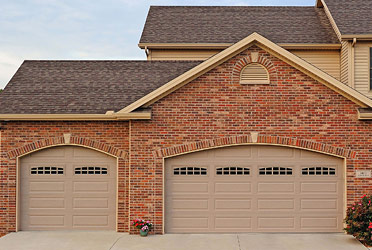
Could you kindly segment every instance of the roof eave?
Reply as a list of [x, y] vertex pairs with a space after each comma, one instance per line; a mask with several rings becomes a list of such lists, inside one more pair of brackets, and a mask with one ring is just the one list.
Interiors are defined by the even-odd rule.
[[151, 112], [132, 112], [128, 113], [120, 113], [98, 114], [0, 114], [0, 121], [113, 121], [136, 120], [147, 120], [151, 119]]
[[[217, 49], [225, 49], [233, 45], [233, 43], [139, 43], [138, 46], [142, 49]], [[312, 50], [310, 49], [332, 50], [337, 50], [341, 48], [341, 44], [337, 43], [336, 44], [330, 43], [279, 43], [278, 45], [286, 49], [307, 49]]]
[[341, 35], [341, 37], [343, 40], [353, 40], [351, 39], [357, 38], [359, 40], [372, 40], [372, 34], [345, 34]]

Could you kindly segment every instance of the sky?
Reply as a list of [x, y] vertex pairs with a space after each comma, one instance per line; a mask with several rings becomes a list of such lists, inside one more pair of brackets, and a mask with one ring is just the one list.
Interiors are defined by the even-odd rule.
[[315, 0], [198, 0], [0, 0], [0, 89], [4, 88], [24, 60], [64, 60], [119, 59], [124, 60], [137, 59], [146, 60], [144, 51], [137, 47], [149, 7], [151, 5], [218, 5], [259, 6], [263, 5], [270, 6], [315, 6]]

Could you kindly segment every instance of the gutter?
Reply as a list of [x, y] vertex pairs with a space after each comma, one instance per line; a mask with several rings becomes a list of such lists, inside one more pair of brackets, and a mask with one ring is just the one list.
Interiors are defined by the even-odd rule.
[[151, 119], [151, 112], [140, 112], [120, 113], [116, 113], [108, 111], [106, 114], [0, 114], [0, 121], [114, 121], [137, 120], [147, 120]]
[[[138, 45], [140, 49], [145, 49], [145, 53], [152, 49], [214, 49], [218, 50], [218, 49], [222, 50], [227, 48], [233, 45], [233, 43], [139, 43]], [[338, 50], [341, 48], [341, 44], [317, 44], [295, 43], [279, 43], [278, 45], [286, 49], [319, 49], [334, 50]]]
[[372, 34], [343, 34], [345, 35], [341, 35], [341, 38], [345, 40], [351, 40], [355, 38], [357, 38], [359, 40], [372, 40]]

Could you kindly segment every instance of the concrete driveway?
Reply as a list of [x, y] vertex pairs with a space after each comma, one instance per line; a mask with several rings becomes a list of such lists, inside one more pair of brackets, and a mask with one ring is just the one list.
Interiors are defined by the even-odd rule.
[[3, 250], [175, 250], [239, 250], [334, 250], [366, 250], [366, 248], [352, 237], [344, 234], [261, 234], [257, 233], [245, 234], [172, 234], [143, 237], [138, 236], [112, 232], [19, 232], [10, 234], [0, 238], [0, 249]]

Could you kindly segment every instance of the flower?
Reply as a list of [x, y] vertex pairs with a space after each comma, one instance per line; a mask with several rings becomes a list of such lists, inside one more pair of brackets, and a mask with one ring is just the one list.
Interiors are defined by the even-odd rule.
[[361, 198], [363, 198], [367, 196], [365, 193]]

